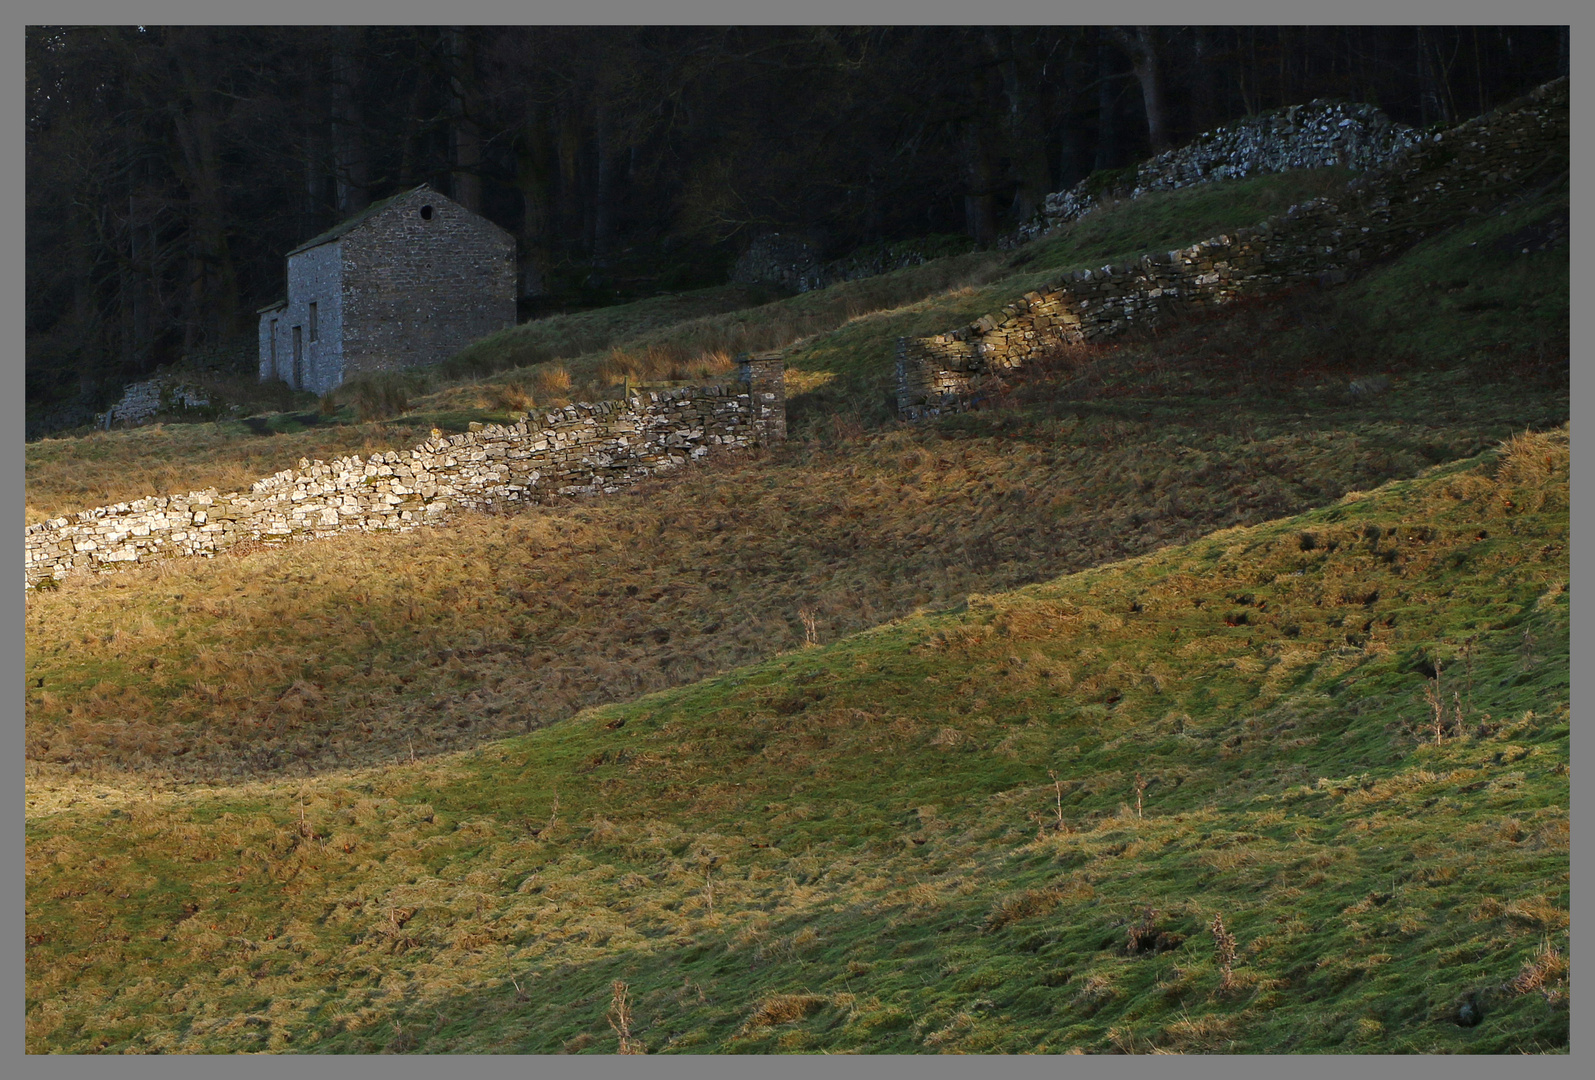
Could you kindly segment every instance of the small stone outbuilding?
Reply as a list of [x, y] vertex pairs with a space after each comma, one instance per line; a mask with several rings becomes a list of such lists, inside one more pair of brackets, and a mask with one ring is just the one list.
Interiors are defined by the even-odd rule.
[[323, 394], [355, 375], [439, 363], [475, 339], [515, 324], [515, 240], [510, 233], [424, 185], [377, 203], [287, 253], [287, 298], [259, 310], [260, 381], [281, 380], [296, 388]]

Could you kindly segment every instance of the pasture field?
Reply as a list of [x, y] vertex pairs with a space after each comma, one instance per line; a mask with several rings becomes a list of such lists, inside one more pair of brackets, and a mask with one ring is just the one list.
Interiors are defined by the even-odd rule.
[[396, 765], [199, 788], [42, 773], [28, 787], [28, 1048], [36, 1052], [614, 1052], [616, 998], [629, 1003], [628, 1047], [646, 1051], [1559, 1052], [1568, 1046], [1568, 597], [1566, 432], [1553, 431], [1313, 510], [1014, 590], [972, 595], [961, 610], [923, 614], [471, 749]]

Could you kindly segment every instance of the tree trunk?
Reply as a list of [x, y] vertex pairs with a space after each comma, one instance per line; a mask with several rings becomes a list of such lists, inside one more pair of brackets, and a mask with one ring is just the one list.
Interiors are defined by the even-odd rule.
[[418, 169], [417, 162], [417, 147], [420, 137], [421, 108], [424, 103], [428, 82], [428, 66], [423, 62], [426, 49], [417, 31], [417, 61], [414, 66], [413, 82], [404, 124], [404, 132], [399, 171], [399, 185], [407, 189], [416, 185]]
[[548, 116], [545, 108], [538, 106], [531, 109], [516, 145], [515, 183], [522, 202], [522, 221], [517, 243], [519, 294], [523, 299], [541, 295], [547, 291], [545, 275], [551, 217], [551, 183], [552, 153], [547, 132]]
[[1008, 107], [1006, 115], [1009, 155], [1017, 187], [1012, 208], [1016, 220], [1027, 221], [1038, 211], [1051, 188], [1052, 178], [1038, 114], [1036, 83], [1039, 77], [1039, 61], [1035, 56], [1030, 30], [1009, 27], [1008, 34], [1000, 36], [995, 30], [987, 29], [984, 36], [988, 50], [997, 62]]
[[1418, 74], [1420, 97], [1421, 125], [1426, 126], [1448, 120], [1445, 97], [1442, 87], [1435, 44], [1423, 26], [1416, 28], [1416, 47], [1418, 54]]
[[607, 267], [612, 260], [616, 239], [620, 177], [623, 167], [610, 126], [610, 115], [604, 104], [600, 103], [594, 109], [594, 137], [595, 180], [593, 195], [593, 226], [592, 261], [595, 267]]
[[1057, 131], [1060, 142], [1059, 165], [1057, 176], [1058, 190], [1064, 190], [1070, 188], [1090, 172], [1085, 146], [1085, 139], [1076, 125], [1066, 118]]
[[336, 184], [336, 198], [339, 211], [346, 216], [362, 210], [369, 204], [369, 170], [362, 113], [357, 94], [358, 72], [356, 53], [359, 44], [357, 31], [338, 31], [330, 69], [331, 136]]
[[1214, 90], [1217, 73], [1214, 69], [1213, 55], [1216, 50], [1207, 27], [1195, 26], [1192, 32], [1193, 83], [1190, 104], [1190, 121], [1196, 132], [1204, 132], [1210, 130], [1219, 124]]
[[301, 239], [307, 239], [325, 227], [328, 207], [328, 177], [326, 140], [322, 125], [325, 114], [323, 101], [313, 81], [307, 80], [299, 114], [303, 117], [303, 140], [301, 150], [303, 169], [302, 183], [303, 197], [300, 203], [301, 223], [299, 229]]
[[1161, 58], [1157, 26], [1137, 26], [1131, 31], [1121, 27], [1111, 27], [1109, 31], [1112, 38], [1127, 55], [1131, 62], [1132, 69], [1140, 85], [1150, 145], [1153, 153], [1158, 154], [1170, 148], [1162, 83]]
[[1099, 32], [1097, 51], [1098, 68], [1097, 139], [1094, 169], [1099, 171], [1116, 167], [1119, 155], [1118, 125], [1116, 116], [1118, 95], [1116, 66], [1113, 62], [1113, 53], [1104, 35]]
[[566, 100], [560, 107], [559, 128], [557, 150], [559, 184], [557, 195], [557, 218], [559, 235], [568, 241], [575, 237], [585, 245], [586, 239], [585, 201], [581, 197], [582, 186], [581, 135], [579, 120], [580, 101]]
[[143, 370], [148, 364], [151, 339], [151, 313], [155, 247], [154, 220], [156, 209], [151, 200], [140, 196], [136, 190], [128, 197], [127, 257], [122, 271], [123, 343], [122, 352], [124, 367], [130, 370]]
[[983, 246], [993, 242], [996, 236], [996, 222], [993, 192], [993, 173], [988, 142], [984, 132], [984, 123], [980, 117], [965, 120], [962, 142], [966, 192], [964, 199], [966, 230], [976, 243]]
[[[187, 108], [175, 110], [173, 126], [181, 156], [177, 171], [187, 189], [190, 272], [184, 332], [185, 349], [196, 347], [203, 339], [224, 338], [235, 332], [238, 300], [237, 285], [228, 242], [216, 131], [217, 122], [205, 89], [210, 83], [196, 71], [188, 49], [179, 47], [175, 53]], [[203, 56], [208, 42], [194, 41]]]
[[450, 61], [450, 131], [453, 162], [452, 183], [454, 200], [473, 212], [480, 213], [482, 208], [481, 141], [473, 106], [476, 95], [475, 73], [465, 27], [451, 27], [448, 32], [448, 45]]

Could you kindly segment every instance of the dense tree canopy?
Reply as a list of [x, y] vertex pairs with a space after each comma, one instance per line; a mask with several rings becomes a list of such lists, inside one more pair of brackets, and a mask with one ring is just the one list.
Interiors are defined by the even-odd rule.
[[1247, 113], [1330, 95], [1374, 102], [1407, 124], [1446, 123], [1486, 109], [1567, 69], [1567, 28], [1132, 27], [666, 28], [496, 27], [29, 27], [27, 42], [27, 355], [30, 404], [87, 393], [250, 331], [254, 309], [282, 291], [284, 252], [372, 200], [426, 181], [517, 234], [523, 311], [719, 281], [739, 247], [764, 230], [799, 231], [837, 255], [862, 242], [960, 230], [981, 242], [1035, 211], [1045, 194]]

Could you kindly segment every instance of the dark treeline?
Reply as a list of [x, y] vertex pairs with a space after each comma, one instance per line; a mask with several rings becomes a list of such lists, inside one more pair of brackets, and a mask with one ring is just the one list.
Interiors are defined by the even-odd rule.
[[800, 231], [835, 255], [869, 241], [962, 231], [982, 243], [1037, 209], [1044, 196], [1100, 169], [1121, 167], [1235, 117], [1328, 95], [1374, 102], [1406, 124], [1437, 125], [1478, 113], [1567, 70], [1567, 28], [1347, 27], [651, 28], [56, 28], [27, 29], [27, 367], [30, 404], [88, 394], [252, 331], [254, 310], [281, 292], [285, 251], [374, 200], [426, 181], [518, 236], [523, 313], [721, 281], [738, 248], [765, 230]]

